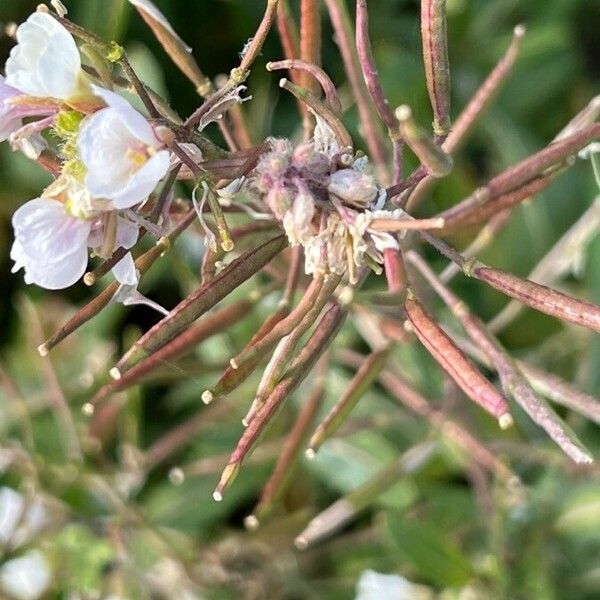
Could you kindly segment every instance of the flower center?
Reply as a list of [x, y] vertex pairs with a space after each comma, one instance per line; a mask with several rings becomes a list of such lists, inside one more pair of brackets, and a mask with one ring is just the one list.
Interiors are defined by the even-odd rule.
[[143, 147], [134, 148], [132, 147], [127, 150], [127, 157], [131, 162], [136, 169], [140, 168], [147, 162], [149, 158], [153, 156], [156, 152], [155, 148], [151, 146], [147, 146]]

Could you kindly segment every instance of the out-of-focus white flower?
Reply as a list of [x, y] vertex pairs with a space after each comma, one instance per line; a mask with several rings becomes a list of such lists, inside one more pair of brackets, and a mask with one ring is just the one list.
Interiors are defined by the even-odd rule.
[[427, 587], [414, 584], [406, 579], [398, 575], [387, 575], [378, 573], [372, 570], [366, 570], [361, 575], [356, 587], [357, 594], [354, 600], [432, 600], [433, 594]]
[[170, 153], [166, 150], [161, 150], [161, 144], [147, 120], [121, 97], [97, 86], [92, 86], [94, 93], [105, 101], [109, 106], [89, 116], [82, 123], [78, 138], [78, 146], [81, 159], [87, 170], [85, 184], [92, 196], [111, 200], [114, 208], [120, 209], [129, 208], [146, 200], [158, 183], [168, 171], [170, 162]]
[[310, 193], [304, 191], [297, 194], [293, 202], [291, 209], [286, 212], [283, 219], [283, 225], [289, 241], [292, 246], [305, 243], [313, 236], [312, 226], [312, 222], [315, 212], [315, 207], [313, 199]]
[[85, 272], [88, 260], [87, 247], [87, 240], [91, 230], [91, 222], [74, 216], [67, 211], [65, 205], [57, 200], [49, 198], [37, 198], [26, 203], [15, 212], [12, 219], [15, 236], [15, 240], [10, 255], [15, 264], [12, 271], [25, 270], [25, 283], [36, 284], [47, 289], [62, 289], [74, 284]]
[[36, 97], [48, 97], [68, 101], [86, 94], [87, 88], [87, 80], [81, 69], [81, 61], [78, 49], [70, 33], [48, 13], [34, 12], [24, 23], [19, 26], [16, 33], [17, 45], [12, 49], [6, 64], [6, 83], [26, 94]]
[[34, 497], [30, 501], [26, 501], [22, 494], [8, 487], [1, 487], [0, 492], [0, 544], [5, 545], [10, 543], [12, 547], [17, 547], [28, 541], [48, 523], [48, 514], [42, 502], [38, 497]]
[[0, 584], [5, 593], [17, 600], [37, 600], [48, 588], [51, 582], [51, 574], [49, 566], [43, 555], [38, 550], [33, 550], [20, 557], [6, 562], [0, 569]]

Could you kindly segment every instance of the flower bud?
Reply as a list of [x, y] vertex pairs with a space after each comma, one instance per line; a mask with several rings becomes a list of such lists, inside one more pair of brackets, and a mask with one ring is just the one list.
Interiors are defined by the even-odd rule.
[[346, 204], [359, 208], [368, 208], [377, 196], [379, 191], [374, 180], [371, 176], [351, 168], [339, 170], [333, 173], [330, 178], [328, 188], [329, 193], [334, 195], [340, 199]]

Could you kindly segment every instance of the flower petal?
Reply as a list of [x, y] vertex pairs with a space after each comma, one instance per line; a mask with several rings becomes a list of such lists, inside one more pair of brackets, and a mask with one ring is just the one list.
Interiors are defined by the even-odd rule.
[[50, 15], [42, 12], [34, 12], [17, 30], [16, 36], [18, 43], [12, 50], [6, 64], [7, 84], [32, 96], [41, 97], [52, 97], [60, 99], [67, 99], [73, 95], [77, 89], [81, 70], [81, 62], [78, 50], [73, 38], [67, 30]]
[[138, 277], [133, 258], [131, 253], [127, 253], [112, 269], [112, 272], [116, 280], [121, 284], [128, 286], [137, 286], [138, 282]]
[[160, 151], [147, 161], [130, 179], [127, 185], [116, 195], [112, 197], [113, 205], [118, 209], [122, 209], [129, 208], [147, 199], [150, 194], [155, 188], [160, 180], [165, 176], [169, 168], [170, 160], [168, 151]]

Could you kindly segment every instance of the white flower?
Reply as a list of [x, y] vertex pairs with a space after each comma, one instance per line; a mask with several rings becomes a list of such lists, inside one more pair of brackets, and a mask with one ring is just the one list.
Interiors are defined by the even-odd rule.
[[312, 222], [315, 212], [315, 206], [311, 195], [306, 192], [299, 192], [294, 199], [291, 209], [286, 212], [283, 219], [283, 225], [289, 241], [292, 246], [306, 243], [312, 236]]
[[22, 121], [20, 117], [17, 113], [17, 108], [8, 101], [12, 98], [21, 95], [20, 91], [6, 84], [4, 76], [0, 75], [0, 142], [5, 141], [13, 133], [21, 127]]
[[14, 262], [13, 273], [21, 268], [25, 269], [25, 283], [36, 284], [47, 289], [60, 289], [68, 287], [73, 284], [84, 274], [88, 262], [87, 242], [91, 229], [91, 222], [78, 218], [67, 212], [65, 205], [57, 200], [49, 198], [37, 198], [26, 203], [15, 212], [12, 221], [16, 239], [9, 254]]
[[42, 596], [49, 586], [51, 582], [51, 575], [49, 566], [43, 555], [38, 550], [33, 550], [22, 556], [8, 561], [0, 568], [0, 584], [5, 593], [16, 600], [36, 600]]
[[121, 96], [92, 85], [95, 93], [107, 103], [109, 107], [102, 109], [83, 120], [79, 134], [78, 145], [81, 159], [87, 170], [85, 184], [93, 197], [111, 199], [114, 207], [119, 209], [129, 208], [145, 200], [168, 171], [170, 160], [168, 151], [159, 149], [161, 145], [148, 121], [132, 107]]
[[48, 523], [48, 514], [42, 502], [38, 497], [33, 497], [27, 504], [23, 495], [8, 487], [1, 487], [0, 492], [0, 544], [5, 545], [10, 543], [13, 548], [27, 542]]
[[35, 12], [17, 29], [16, 36], [18, 43], [12, 50], [6, 64], [6, 80], [7, 84], [29, 95], [37, 97], [49, 97], [64, 100], [72, 99], [82, 94], [86, 79], [82, 72], [80, 55], [74, 40], [69, 32], [49, 14], [42, 12]]
[[417, 585], [398, 575], [385, 575], [372, 570], [366, 570], [361, 575], [356, 587], [357, 594], [354, 600], [433, 600], [433, 593], [425, 586]]
[[[108, 251], [110, 255], [118, 247], [130, 249], [138, 239], [139, 226], [121, 217], [115, 219], [112, 231], [105, 231], [105, 225], [100, 208], [109, 209], [104, 203], [93, 200], [86, 189], [72, 177], [63, 175], [47, 188], [42, 198], [31, 200], [19, 208], [13, 215], [15, 241], [11, 250], [11, 257], [14, 262], [13, 273], [24, 267], [25, 273], [25, 282], [49, 289], [63, 289], [77, 282], [85, 272], [88, 260], [88, 248], [103, 248], [106, 239], [115, 239]], [[127, 254], [112, 270], [120, 284], [137, 285], [137, 275], [131, 254]]]

